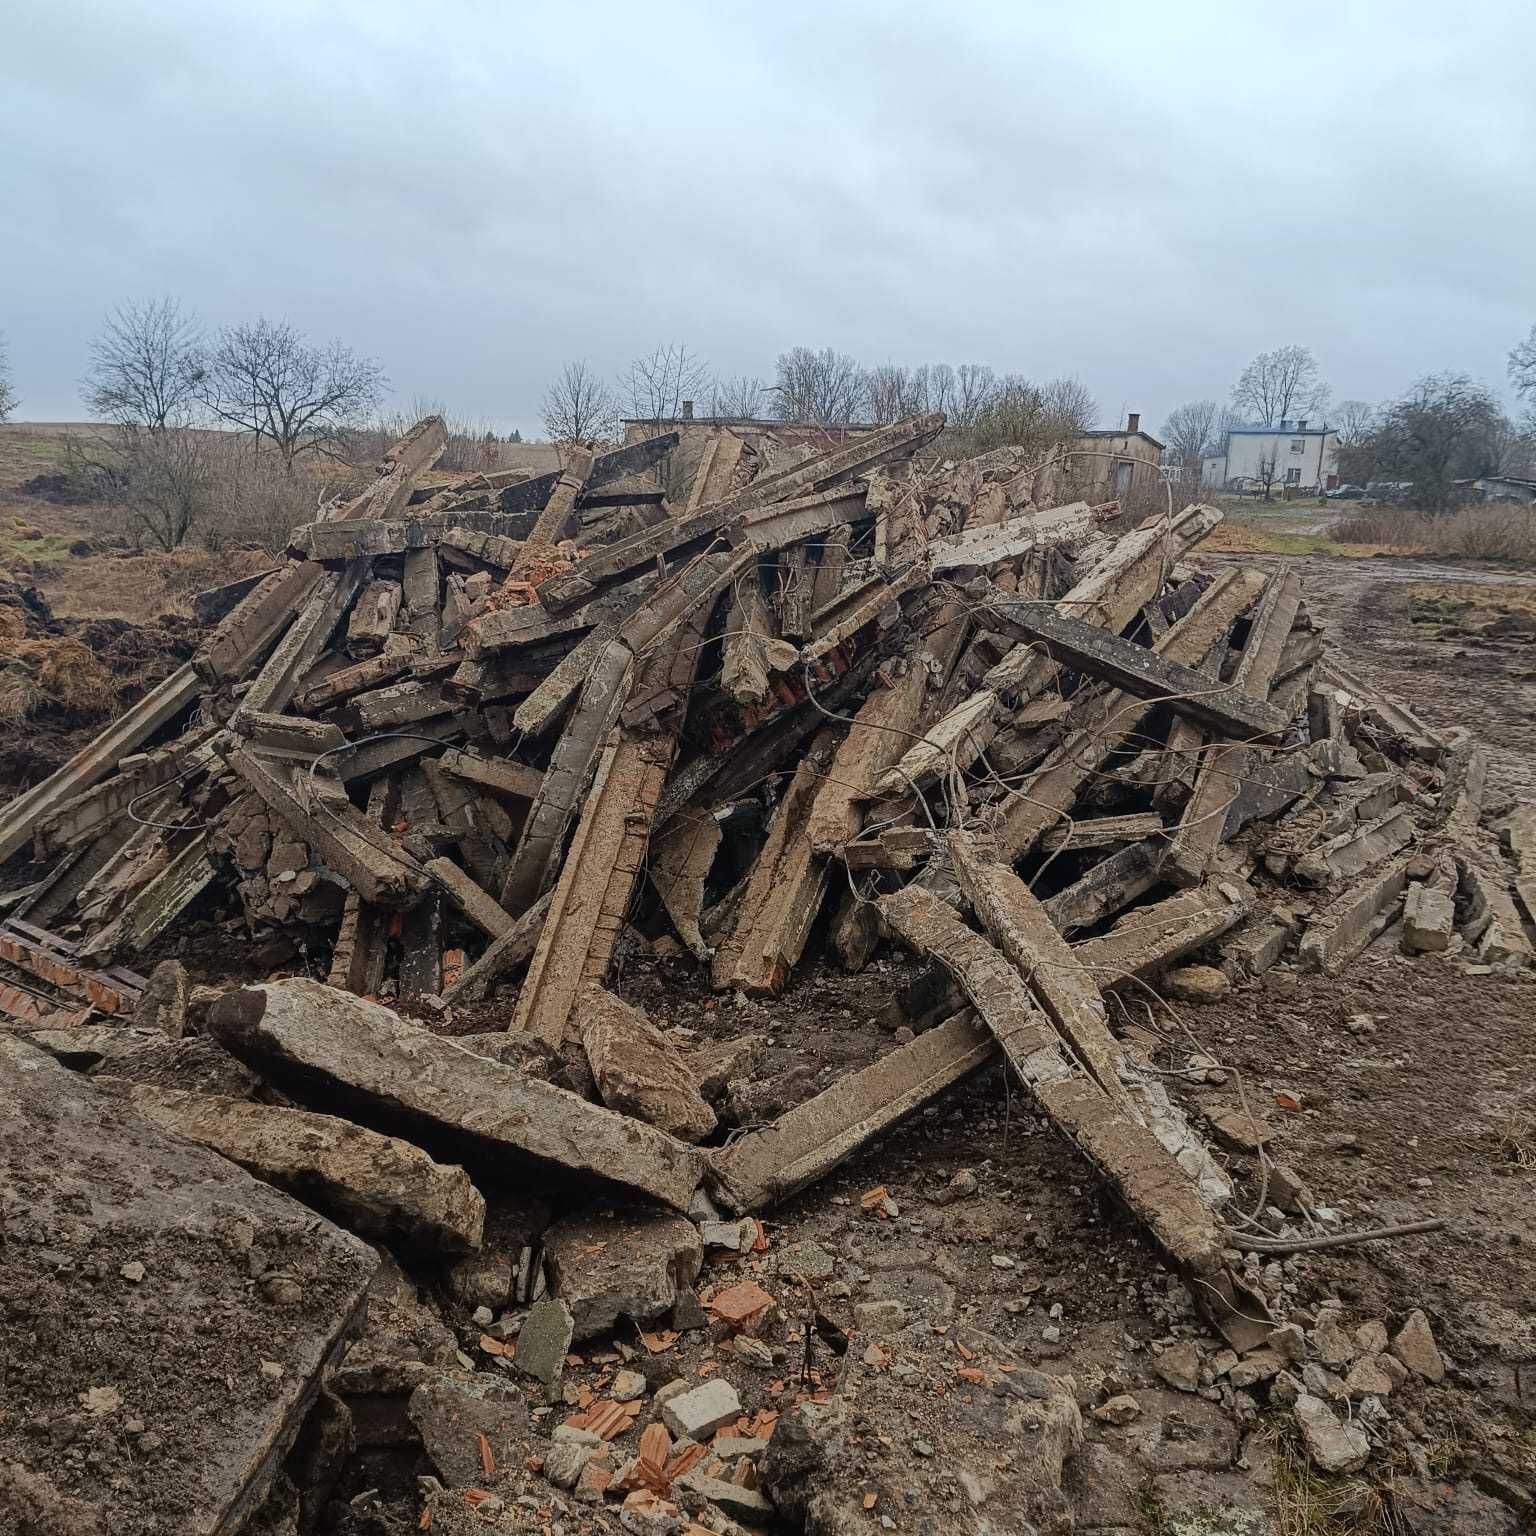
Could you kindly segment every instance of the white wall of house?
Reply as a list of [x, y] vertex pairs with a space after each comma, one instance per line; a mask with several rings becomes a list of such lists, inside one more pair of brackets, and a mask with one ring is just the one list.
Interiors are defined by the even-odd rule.
[[1264, 431], [1238, 430], [1228, 434], [1224, 459], [1206, 460], [1207, 476], [1219, 465], [1221, 485], [1237, 480], [1262, 481], [1264, 464], [1273, 454], [1275, 487], [1291, 486], [1306, 490], [1327, 489], [1329, 476], [1338, 476], [1338, 435], [1335, 430], [1314, 428], [1282, 430], [1278, 428]]

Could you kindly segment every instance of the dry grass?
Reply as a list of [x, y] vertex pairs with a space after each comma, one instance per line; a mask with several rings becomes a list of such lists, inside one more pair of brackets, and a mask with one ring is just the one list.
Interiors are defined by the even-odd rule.
[[0, 722], [12, 725], [19, 724], [32, 716], [42, 703], [42, 694], [31, 672], [19, 665], [10, 665], [0, 672]]
[[115, 707], [119, 683], [88, 647], [74, 639], [16, 639], [8, 645], [8, 663], [0, 675], [0, 719], [13, 725], [48, 711], [64, 714], [82, 721], [105, 719]]
[[1536, 509], [1505, 503], [1487, 506], [1471, 507], [1440, 517], [1398, 510], [1364, 512], [1336, 523], [1329, 533], [1334, 543], [1383, 547], [1398, 553], [1412, 552], [1536, 565]]
[[1365, 1536], [1388, 1529], [1386, 1505], [1379, 1491], [1362, 1479], [1325, 1479], [1315, 1472], [1291, 1438], [1271, 1430], [1274, 1452], [1275, 1530], [1282, 1536]]
[[38, 687], [45, 701], [71, 714], [91, 718], [103, 717], [110, 712], [115, 698], [115, 689], [112, 675], [86, 646], [73, 639], [51, 642], [35, 642], [48, 648], [41, 661], [37, 675]]

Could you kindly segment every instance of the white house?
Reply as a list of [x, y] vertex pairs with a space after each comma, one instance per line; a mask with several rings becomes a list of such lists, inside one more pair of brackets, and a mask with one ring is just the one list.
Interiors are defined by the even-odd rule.
[[1202, 482], [1207, 486], [1237, 490], [1268, 486], [1320, 493], [1338, 486], [1338, 431], [1326, 426], [1310, 427], [1307, 419], [1281, 421], [1278, 425], [1233, 428], [1227, 432], [1223, 454], [1202, 460]]

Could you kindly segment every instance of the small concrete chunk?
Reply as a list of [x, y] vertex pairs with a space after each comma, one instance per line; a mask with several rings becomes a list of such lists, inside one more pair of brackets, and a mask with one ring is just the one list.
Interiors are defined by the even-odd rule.
[[686, 1219], [655, 1210], [603, 1210], [565, 1219], [545, 1233], [545, 1247], [555, 1293], [572, 1309], [576, 1341], [584, 1340], [612, 1330], [623, 1316], [643, 1325], [661, 1317], [672, 1308], [680, 1290], [692, 1285], [702, 1267], [703, 1249], [696, 1227]]
[[531, 1308], [518, 1335], [514, 1362], [518, 1370], [550, 1387], [558, 1380], [573, 1338], [574, 1325], [571, 1310], [562, 1299], [546, 1298]]
[[1392, 1378], [1382, 1365], [1380, 1356], [1362, 1356], [1352, 1367], [1345, 1381], [1345, 1389], [1349, 1396], [1356, 1397], [1371, 1395], [1384, 1396], [1391, 1394], [1394, 1384]]
[[568, 1490], [575, 1488], [588, 1462], [599, 1453], [598, 1448], [565, 1440], [555, 1440], [544, 1453], [542, 1471], [545, 1478], [556, 1486]]
[[753, 1489], [706, 1475], [699, 1469], [694, 1469], [678, 1479], [676, 1486], [712, 1503], [729, 1515], [758, 1523], [773, 1518], [776, 1507], [762, 1494]]
[[1221, 970], [1209, 965], [1190, 965], [1170, 970], [1164, 978], [1160, 990], [1170, 999], [1193, 1003], [1212, 1003], [1220, 1000], [1231, 991], [1231, 981]]
[[1198, 1351], [1194, 1343], [1186, 1341], [1166, 1348], [1153, 1361], [1154, 1370], [1169, 1385], [1182, 1392], [1193, 1393], [1199, 1390], [1200, 1361]]
[[1325, 1401], [1303, 1392], [1297, 1398], [1293, 1412], [1308, 1456], [1320, 1470], [1331, 1473], [1350, 1473], [1360, 1470], [1369, 1458], [1370, 1444], [1364, 1431], [1351, 1424], [1343, 1424]]
[[1433, 1383], [1441, 1382], [1445, 1375], [1445, 1367], [1426, 1315], [1422, 1310], [1415, 1310], [1409, 1316], [1403, 1328], [1391, 1343], [1391, 1352], [1404, 1365], [1416, 1374]]
[[[529, 1425], [528, 1405], [512, 1385], [478, 1374], [474, 1376], [445, 1375], [423, 1383], [411, 1395], [408, 1412], [421, 1437], [424, 1448], [445, 1482], [452, 1487], [490, 1487], [510, 1473], [515, 1475], [523, 1460]], [[490, 1447], [496, 1470], [486, 1474], [478, 1439], [483, 1434]]]
[[577, 1012], [581, 1039], [603, 1102], [610, 1109], [638, 1118], [686, 1142], [697, 1142], [716, 1128], [716, 1115], [700, 1093], [689, 1064], [643, 1013], [599, 986], [584, 994]]
[[715, 1378], [670, 1397], [661, 1403], [661, 1418], [672, 1434], [706, 1443], [716, 1431], [735, 1421], [742, 1413], [740, 1400], [734, 1387], [722, 1378]]
[[132, 1018], [136, 1027], [155, 1030], [174, 1040], [181, 1038], [185, 1031], [190, 991], [190, 984], [185, 966], [178, 960], [166, 959], [155, 966]]
[[1409, 885], [1403, 912], [1401, 945], [1405, 954], [1443, 952], [1449, 948], [1454, 930], [1455, 914], [1452, 894], [1421, 883]]

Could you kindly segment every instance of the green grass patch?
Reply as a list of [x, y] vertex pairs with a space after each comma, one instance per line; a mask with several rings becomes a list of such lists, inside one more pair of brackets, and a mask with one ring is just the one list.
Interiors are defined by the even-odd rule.
[[70, 547], [79, 535], [46, 534], [39, 537], [21, 537], [0, 533], [0, 561], [7, 559], [22, 559], [32, 562], [47, 562], [60, 560], [68, 556]]

